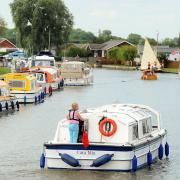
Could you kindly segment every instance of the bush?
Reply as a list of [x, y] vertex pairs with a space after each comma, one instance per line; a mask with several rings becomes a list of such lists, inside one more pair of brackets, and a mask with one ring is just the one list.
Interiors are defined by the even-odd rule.
[[78, 57], [76, 56], [81, 57], [89, 57], [91, 54], [91, 52], [83, 48], [79, 48], [74, 46], [70, 46], [66, 49], [62, 50], [60, 55], [63, 56], [64, 56], [64, 50], [65, 52], [65, 56], [68, 57]]
[[120, 63], [126, 64], [127, 61], [133, 61], [134, 59], [137, 55], [137, 49], [135, 47], [131, 46], [125, 46], [121, 47], [117, 47], [113, 48], [112, 49], [108, 51], [108, 58], [116, 61], [117, 64], [122, 64]]
[[11, 71], [9, 68], [4, 67], [0, 67], [0, 75], [8, 73], [12, 72]]

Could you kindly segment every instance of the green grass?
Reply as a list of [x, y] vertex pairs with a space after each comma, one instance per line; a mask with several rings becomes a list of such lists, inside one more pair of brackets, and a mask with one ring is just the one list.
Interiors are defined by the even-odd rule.
[[0, 75], [7, 74], [5, 73], [10, 73], [11, 72], [10, 68], [2, 67], [0, 67]]
[[102, 65], [103, 68], [115, 69], [124, 70], [135, 70], [135, 67], [122, 65]]
[[174, 68], [165, 68], [161, 71], [167, 73], [172, 73], [177, 74], [178, 73], [178, 69]]

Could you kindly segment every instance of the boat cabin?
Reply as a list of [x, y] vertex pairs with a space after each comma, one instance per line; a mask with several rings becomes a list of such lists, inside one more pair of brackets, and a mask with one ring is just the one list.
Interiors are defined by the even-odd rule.
[[36, 90], [37, 86], [36, 76], [35, 78], [34, 75], [32, 75], [24, 73], [9, 73], [4, 75], [3, 76], [4, 80], [7, 84], [8, 82], [9, 88], [10, 86], [10, 91], [32, 91]]
[[37, 67], [35, 68], [31, 68], [31, 71], [30, 72], [34, 73], [35, 77], [37, 78], [37, 82], [48, 83], [57, 82], [55, 81], [59, 80], [60, 77], [61, 79], [60, 72], [57, 68], [51, 67]]
[[83, 62], [75, 61], [72, 61], [68, 62], [63, 62], [61, 65], [61, 74], [63, 77], [64, 78], [82, 78], [84, 74], [85, 75], [90, 73], [90, 69], [86, 67], [85, 63]]
[[30, 61], [30, 67], [39, 66], [55, 66], [55, 59], [56, 58], [45, 55], [41, 55], [43, 56], [37, 56], [33, 57]]
[[[159, 114], [154, 110], [146, 106], [140, 105], [131, 105], [115, 104], [111, 104], [113, 105], [108, 105], [101, 107], [93, 109], [87, 109], [81, 112], [81, 116], [88, 119], [88, 137], [90, 143], [100, 143], [115, 144], [124, 145], [131, 144], [142, 141], [153, 135], [155, 133], [157, 133], [160, 128], [159, 119]], [[69, 131], [68, 127], [69, 123], [67, 119], [63, 119], [63, 120], [59, 122], [55, 136], [53, 142], [60, 143], [69, 143]], [[100, 123], [106, 119], [110, 120], [103, 125]], [[114, 129], [115, 127], [116, 125], [116, 129]], [[111, 132], [113, 132], [111, 136]], [[100, 128], [101, 125], [103, 126]]]

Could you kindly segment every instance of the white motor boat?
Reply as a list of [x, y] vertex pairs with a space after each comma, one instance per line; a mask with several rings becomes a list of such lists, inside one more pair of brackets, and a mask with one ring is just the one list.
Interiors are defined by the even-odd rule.
[[63, 62], [61, 65], [61, 74], [64, 79], [64, 85], [67, 86], [84, 86], [89, 85], [93, 83], [93, 78], [92, 69], [88, 67], [85, 66], [87, 65], [83, 62], [75, 61], [70, 61], [68, 62]]
[[0, 112], [4, 111], [15, 110], [15, 109], [19, 110], [19, 103], [16, 97], [14, 96], [12, 96], [11, 97], [10, 92], [8, 84], [3, 81], [0, 80]]
[[86, 127], [86, 139], [83, 138], [83, 143], [79, 142], [74, 144], [70, 143], [69, 133], [69, 129], [68, 127], [69, 123], [67, 119], [62, 119], [58, 124], [54, 139], [48, 142], [44, 143], [44, 151], [41, 156], [40, 161], [40, 167], [43, 168], [46, 166], [50, 169], [81, 169], [85, 170], [126, 171], [124, 172], [134, 171], [147, 165], [150, 165], [157, 160], [169, 155], [169, 146], [166, 141], [167, 131], [160, 126], [160, 117], [158, 112], [148, 106], [132, 104], [112, 104], [96, 108], [88, 109], [81, 112], [81, 117], [88, 119], [88, 128]]

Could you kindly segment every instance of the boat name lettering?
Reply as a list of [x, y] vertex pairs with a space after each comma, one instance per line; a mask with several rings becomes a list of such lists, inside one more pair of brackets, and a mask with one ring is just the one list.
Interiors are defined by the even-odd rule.
[[77, 154], [82, 155], [95, 155], [95, 151], [87, 150], [89, 151], [77, 151]]

